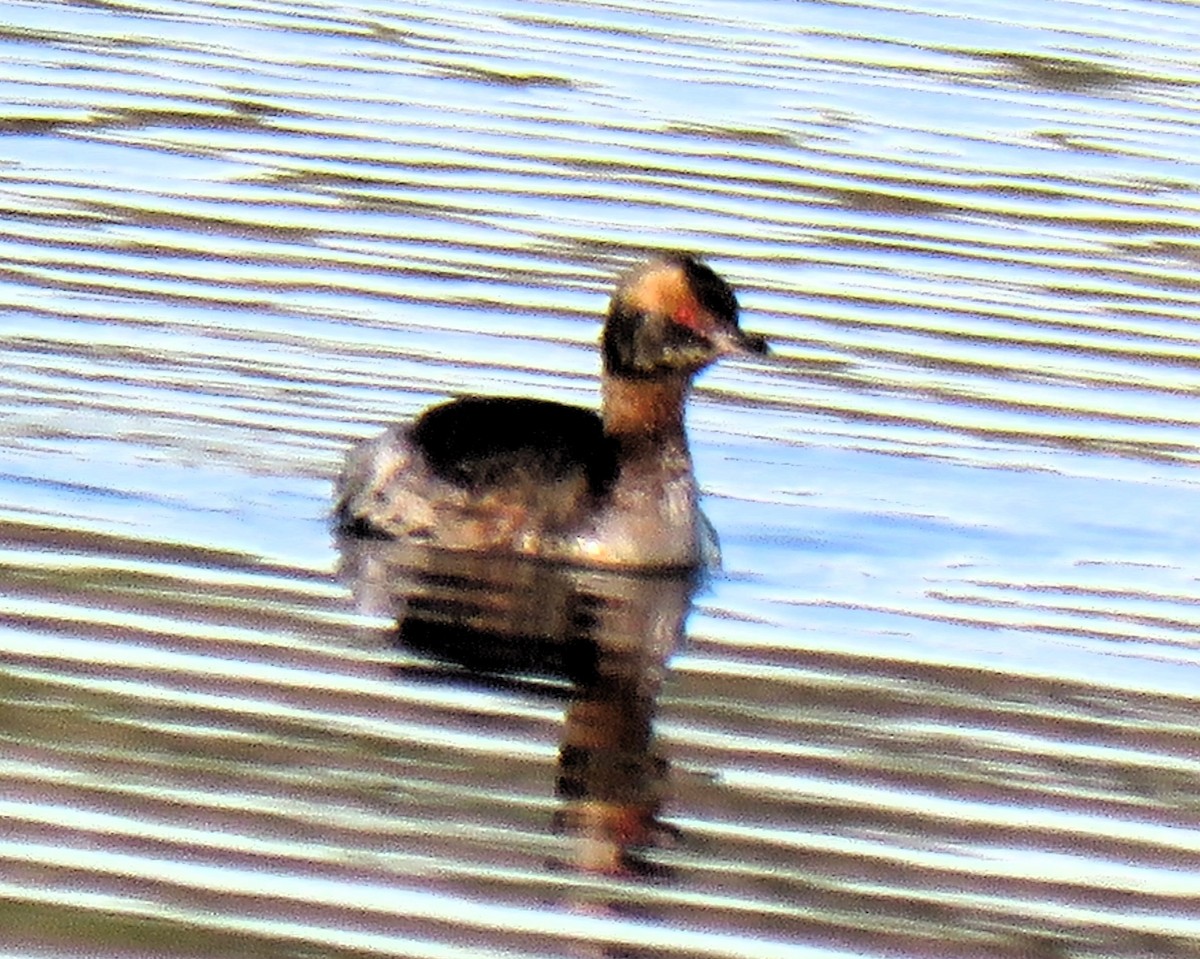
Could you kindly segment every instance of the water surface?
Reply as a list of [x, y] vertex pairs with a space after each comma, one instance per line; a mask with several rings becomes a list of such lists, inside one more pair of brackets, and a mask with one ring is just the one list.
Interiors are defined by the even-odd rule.
[[[916, 3], [497, 3], [6, 5], [0, 33], [0, 430], [0, 609], [0, 956], [530, 956], [1188, 956], [1200, 934], [1196, 488], [1197, 428], [1200, 11], [1172, 2]], [[529, 638], [528, 578], [499, 586], [487, 643], [450, 648], [427, 624], [450, 603], [473, 605], [490, 571], [391, 572], [393, 588], [350, 576], [325, 524], [332, 478], [349, 443], [446, 395], [516, 393], [593, 404], [598, 324], [613, 273], [643, 248], [698, 250], [740, 289], [745, 325], [772, 338], [776, 360], [727, 364], [705, 375], [688, 414], [694, 453], [725, 567], [703, 584], [642, 586], [569, 576], [535, 581], [554, 614]]]

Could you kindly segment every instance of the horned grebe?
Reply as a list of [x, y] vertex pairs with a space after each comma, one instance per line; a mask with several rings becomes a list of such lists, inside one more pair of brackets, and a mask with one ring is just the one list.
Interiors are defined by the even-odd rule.
[[601, 413], [554, 402], [523, 398], [466, 397], [432, 407], [410, 423], [399, 424], [352, 449], [337, 485], [336, 523], [344, 533], [399, 540], [438, 548], [521, 554], [555, 561], [633, 568], [691, 568], [703, 564], [713, 534], [697, 507], [698, 494], [684, 430], [684, 404], [694, 376], [723, 354], [766, 354], [766, 340], [739, 329], [737, 300], [730, 286], [706, 265], [691, 256], [671, 253], [657, 256], [621, 277], [611, 301], [602, 339]]

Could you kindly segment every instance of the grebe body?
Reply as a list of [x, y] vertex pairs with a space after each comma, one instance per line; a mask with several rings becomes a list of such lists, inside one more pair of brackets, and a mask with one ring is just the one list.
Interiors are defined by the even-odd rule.
[[439, 548], [519, 554], [553, 561], [641, 569], [697, 567], [711, 555], [716, 543], [698, 507], [698, 493], [684, 430], [684, 406], [694, 375], [724, 354], [765, 354], [765, 340], [739, 329], [737, 299], [729, 286], [708, 267], [689, 255], [659, 255], [622, 277], [614, 293], [604, 330], [600, 413], [555, 402], [521, 398], [466, 397], [432, 407], [410, 423], [399, 424], [352, 450], [337, 485], [336, 522], [347, 534], [397, 539]]

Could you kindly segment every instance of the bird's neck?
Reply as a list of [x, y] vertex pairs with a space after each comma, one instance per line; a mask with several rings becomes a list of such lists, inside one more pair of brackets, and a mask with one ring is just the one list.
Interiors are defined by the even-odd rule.
[[684, 432], [684, 406], [691, 384], [689, 376], [684, 375], [661, 377], [651, 379], [629, 378], [606, 373], [602, 379], [602, 418], [605, 432], [609, 435], [625, 439], [682, 437]]

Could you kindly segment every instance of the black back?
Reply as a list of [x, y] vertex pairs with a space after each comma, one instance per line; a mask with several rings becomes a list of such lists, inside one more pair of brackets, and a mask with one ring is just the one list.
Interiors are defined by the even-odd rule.
[[531, 399], [468, 397], [433, 407], [417, 418], [409, 435], [437, 476], [473, 490], [499, 485], [517, 478], [549, 483], [583, 473], [593, 496], [604, 496], [614, 481], [618, 472], [616, 441], [605, 435], [600, 417], [592, 411], [554, 402]]

